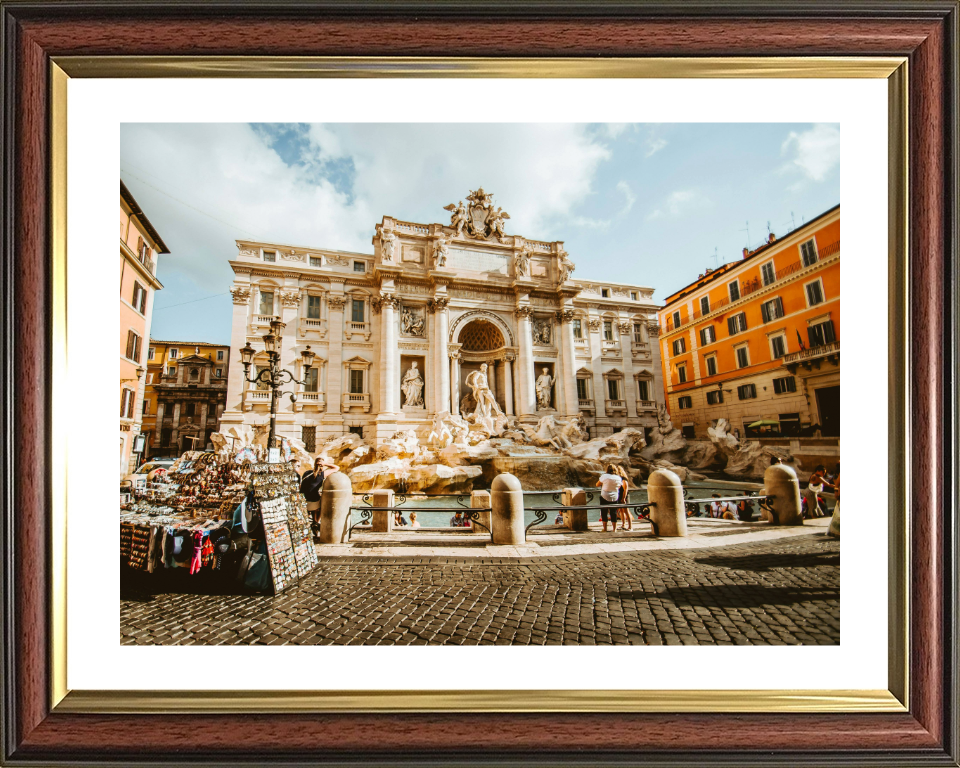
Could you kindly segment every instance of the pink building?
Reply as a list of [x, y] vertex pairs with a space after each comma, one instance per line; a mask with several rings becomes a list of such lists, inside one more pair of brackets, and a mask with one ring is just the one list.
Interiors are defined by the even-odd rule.
[[156, 277], [157, 255], [170, 252], [129, 191], [121, 180], [120, 242], [120, 478], [134, 470], [137, 459], [144, 452], [140, 435], [147, 347], [149, 338], [154, 295], [163, 286]]

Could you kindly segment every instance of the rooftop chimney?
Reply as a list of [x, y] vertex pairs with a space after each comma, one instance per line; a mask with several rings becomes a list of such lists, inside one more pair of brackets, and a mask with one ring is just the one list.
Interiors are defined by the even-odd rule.
[[768, 237], [768, 241], [769, 243], [773, 243], [776, 239], [776, 238], [775, 234], [771, 232]]
[[747, 247], [743, 247], [743, 258], [745, 259], [750, 255], [750, 251]]

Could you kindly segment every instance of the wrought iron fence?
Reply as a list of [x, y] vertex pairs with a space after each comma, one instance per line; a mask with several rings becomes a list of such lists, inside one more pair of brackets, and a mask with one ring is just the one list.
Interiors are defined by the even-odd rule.
[[[479, 520], [479, 513], [484, 512], [491, 512], [493, 508], [470, 508], [464, 513], [463, 507], [400, 507], [396, 505], [385, 507], [369, 507], [351, 506], [349, 509], [351, 516], [354, 511], [360, 512], [360, 520], [352, 524], [348, 530], [347, 541], [351, 540], [353, 528], [372, 522], [373, 513], [377, 511], [385, 511], [390, 513], [403, 512], [432, 512], [436, 513], [459, 512], [464, 514], [464, 520], [480, 526], [493, 536], [490, 528]], [[457, 530], [451, 526], [448, 530]], [[443, 527], [435, 530], [444, 531]]]
[[[691, 499], [688, 489], [684, 488], [683, 492], [685, 508], [688, 517], [692, 516], [699, 517], [715, 502], [737, 502], [746, 501], [751, 507], [755, 501], [760, 508], [770, 511], [770, 501], [774, 499], [774, 495], [761, 495], [755, 491], [743, 491], [741, 495]], [[737, 512], [738, 520], [740, 512], [738, 508]], [[706, 509], [701, 510], [702, 504]]]
[[591, 510], [610, 509], [619, 511], [621, 509], [638, 509], [638, 519], [650, 522], [656, 535], [658, 532], [656, 523], [650, 519], [650, 508], [656, 504], [648, 501], [640, 503], [617, 503], [602, 507], [587, 505], [565, 505], [546, 507], [525, 507], [525, 511], [529, 511], [535, 513], [536, 519], [525, 527], [525, 533], [533, 527], [541, 524], [546, 521], [548, 512], [555, 511]]

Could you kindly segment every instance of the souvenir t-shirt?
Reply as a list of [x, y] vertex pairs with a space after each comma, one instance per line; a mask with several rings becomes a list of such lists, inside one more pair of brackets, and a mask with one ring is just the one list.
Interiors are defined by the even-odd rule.
[[601, 494], [602, 498], [608, 501], [617, 501], [618, 497], [618, 491], [623, 481], [619, 475], [607, 474], [602, 474], [599, 479], [601, 486]]

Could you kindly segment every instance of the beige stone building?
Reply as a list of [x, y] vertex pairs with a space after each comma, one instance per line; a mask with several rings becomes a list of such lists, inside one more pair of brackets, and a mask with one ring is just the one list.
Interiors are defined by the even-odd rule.
[[[663, 391], [653, 288], [573, 278], [574, 266], [561, 241], [545, 242], [505, 233], [507, 216], [481, 188], [447, 210], [452, 210], [450, 224], [420, 224], [385, 216], [375, 228], [371, 253], [352, 253], [317, 247], [237, 240], [238, 252], [232, 260], [234, 307], [227, 401], [220, 428], [242, 423], [263, 424], [269, 419], [270, 392], [245, 382], [239, 352], [249, 342], [258, 352], [250, 373], [267, 364], [262, 338], [275, 318], [283, 322], [281, 364], [303, 382], [283, 388], [296, 391], [296, 403], [284, 396], [279, 405], [277, 434], [303, 438], [309, 449], [328, 438], [351, 432], [379, 441], [411, 428], [424, 438], [430, 431], [434, 414], [460, 411], [469, 375], [486, 363], [489, 384], [503, 412], [529, 424], [548, 414], [561, 419], [582, 413], [592, 436], [608, 434], [628, 426], [653, 428]], [[298, 358], [307, 345], [318, 357], [305, 380]]]

